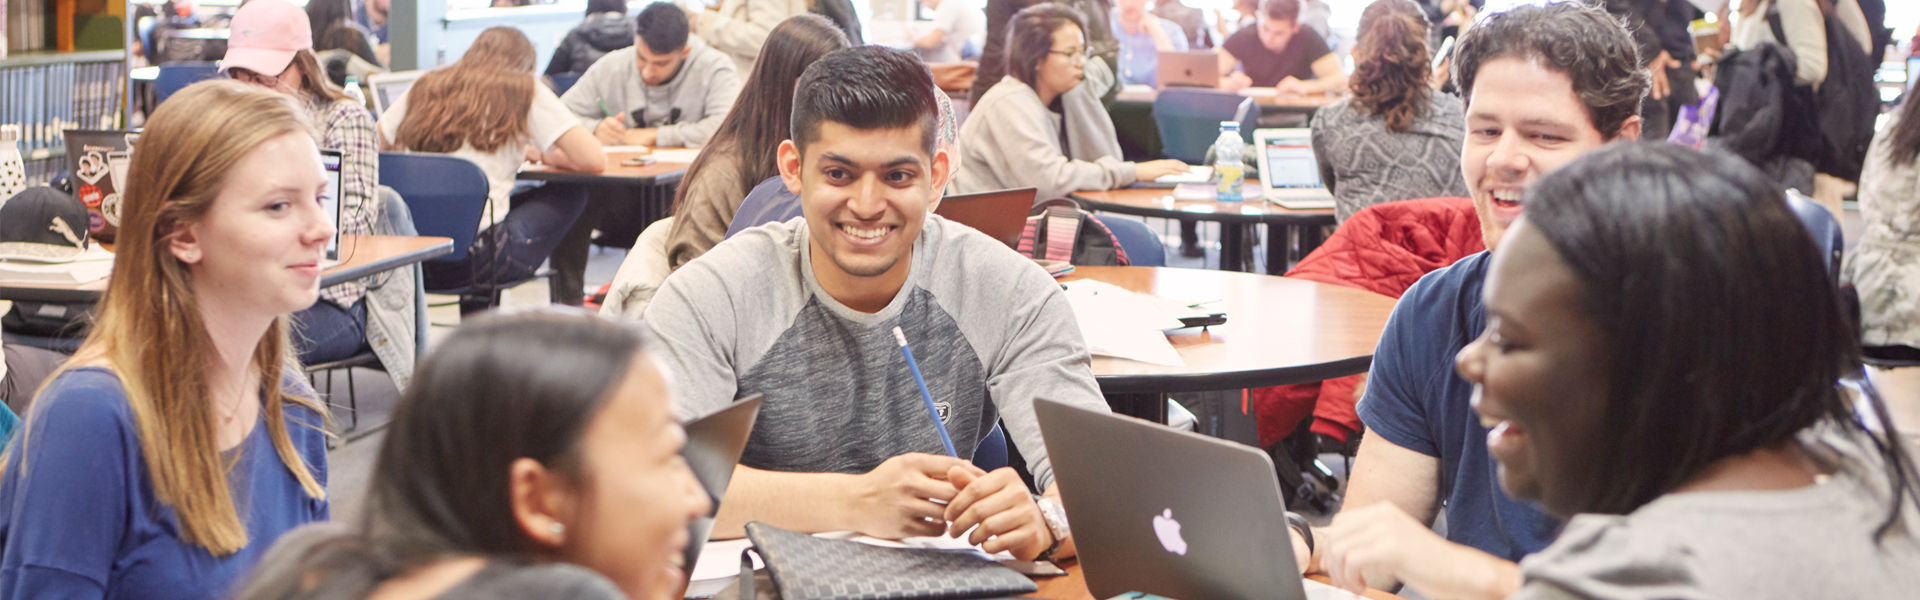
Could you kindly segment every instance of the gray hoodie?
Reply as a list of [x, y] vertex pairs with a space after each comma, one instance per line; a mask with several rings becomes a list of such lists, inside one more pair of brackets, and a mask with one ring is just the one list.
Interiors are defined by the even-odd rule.
[[727, 56], [709, 47], [697, 37], [688, 37], [689, 53], [677, 73], [661, 85], [647, 86], [641, 78], [635, 50], [629, 48], [609, 53], [593, 64], [560, 100], [579, 118], [583, 126], [590, 131], [607, 115], [601, 106], [618, 114], [627, 127], [659, 128], [656, 146], [699, 148], [707, 142], [733, 105], [742, 85], [736, 66]]

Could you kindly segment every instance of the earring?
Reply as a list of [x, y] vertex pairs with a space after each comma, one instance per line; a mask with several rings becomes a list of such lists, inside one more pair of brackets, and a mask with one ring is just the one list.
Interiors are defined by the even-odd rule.
[[564, 536], [565, 530], [565, 525], [557, 521], [549, 523], [548, 530], [550, 535], [557, 538]]

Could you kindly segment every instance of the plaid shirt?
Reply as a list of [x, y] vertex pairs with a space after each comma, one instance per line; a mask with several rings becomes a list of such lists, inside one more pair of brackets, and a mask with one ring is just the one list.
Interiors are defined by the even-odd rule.
[[[321, 149], [343, 152], [341, 200], [342, 204], [340, 229], [342, 234], [371, 234], [382, 208], [377, 190], [378, 182], [378, 150], [375, 123], [366, 108], [351, 100], [324, 101], [309, 104], [309, 117], [320, 131], [319, 145]], [[366, 295], [368, 283], [373, 277], [368, 277], [321, 289], [321, 297], [342, 307], [350, 306]], [[340, 248], [342, 260], [354, 250], [347, 245]]]

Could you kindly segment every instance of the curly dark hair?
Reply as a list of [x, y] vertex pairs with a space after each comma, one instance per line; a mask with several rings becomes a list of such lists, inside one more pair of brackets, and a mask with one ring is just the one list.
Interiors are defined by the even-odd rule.
[[1650, 77], [1641, 66], [1636, 45], [1625, 24], [1598, 6], [1577, 2], [1557, 2], [1541, 6], [1525, 5], [1489, 16], [1461, 37], [1454, 56], [1454, 81], [1466, 104], [1471, 105], [1474, 81], [1483, 64], [1502, 57], [1534, 61], [1549, 69], [1566, 74], [1585, 107], [1593, 127], [1609, 140], [1617, 135], [1628, 118], [1637, 116], [1641, 100], [1650, 88]]
[[1378, 0], [1366, 8], [1362, 15], [1355, 55], [1355, 65], [1350, 82], [1355, 104], [1362, 112], [1381, 116], [1391, 132], [1403, 133], [1411, 129], [1417, 119], [1427, 111], [1431, 90], [1428, 84], [1430, 52], [1426, 42], [1427, 21], [1421, 8], [1409, 0]]

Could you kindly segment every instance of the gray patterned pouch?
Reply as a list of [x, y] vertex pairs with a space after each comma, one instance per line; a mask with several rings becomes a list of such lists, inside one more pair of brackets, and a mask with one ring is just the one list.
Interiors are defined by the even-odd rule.
[[[763, 559], [782, 600], [955, 600], [1014, 596], [1037, 591], [1037, 586], [1025, 576], [970, 552], [880, 547], [851, 541], [827, 539], [781, 529], [753, 521], [746, 526], [746, 533]], [[751, 558], [743, 554], [739, 598], [755, 598]]]

